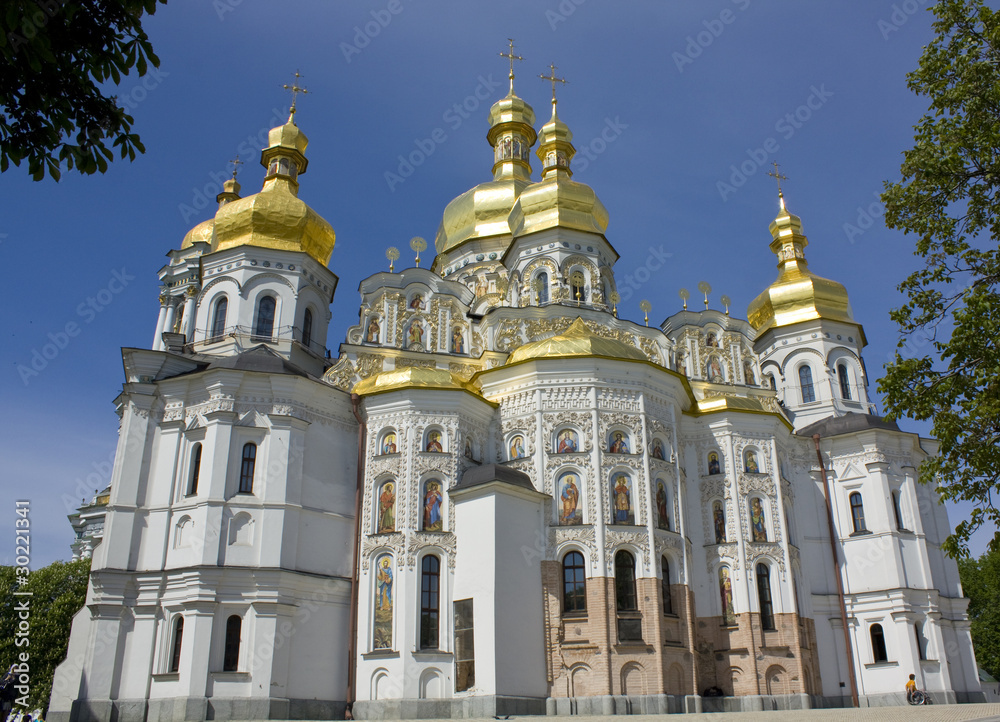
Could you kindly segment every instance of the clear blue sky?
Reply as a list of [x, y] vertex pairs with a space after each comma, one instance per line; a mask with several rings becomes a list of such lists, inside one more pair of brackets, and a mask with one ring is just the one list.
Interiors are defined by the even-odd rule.
[[[777, 275], [767, 227], [777, 210], [775, 184], [764, 172], [775, 159], [781, 164], [789, 208], [803, 218], [812, 270], [846, 284], [856, 316], [867, 331], [866, 368], [877, 379], [897, 340], [887, 312], [901, 300], [894, 287], [915, 265], [911, 240], [883, 228], [877, 208], [858, 225], [859, 208], [869, 209], [885, 179], [893, 179], [926, 103], [906, 91], [905, 80], [932, 34], [927, 3], [914, 0], [643, 2], [530, 0], [499, 3], [378, 0], [366, 3], [245, 0], [173, 0], [145, 24], [162, 65], [148, 79], [125, 78], [117, 93], [130, 107], [147, 152], [133, 163], [115, 162], [106, 175], [32, 183], [22, 167], [1, 175], [0, 258], [6, 277], [0, 453], [3, 457], [0, 564], [13, 560], [13, 498], [32, 500], [34, 567], [69, 556], [71, 506], [106, 484], [118, 426], [112, 403], [123, 381], [119, 348], [151, 344], [158, 311], [156, 272], [190, 227], [210, 216], [218, 186], [240, 146], [253, 148], [240, 175], [244, 195], [260, 190], [259, 137], [290, 104], [283, 86], [298, 68], [310, 93], [300, 100], [297, 121], [311, 140], [299, 195], [333, 224], [338, 238], [330, 265], [341, 277], [330, 337], [333, 351], [357, 316], [359, 280], [385, 267], [384, 250], [419, 235], [432, 241], [446, 202], [489, 176], [493, 157], [485, 138], [488, 107], [506, 91], [506, 38], [516, 39], [518, 93], [534, 106], [540, 126], [548, 116], [549, 84], [537, 78], [553, 62], [570, 82], [560, 90], [560, 115], [592, 158], [575, 161], [576, 178], [593, 186], [610, 212], [609, 238], [619, 252], [618, 280], [644, 265], [652, 247], [671, 258], [622, 305], [622, 314], [640, 320], [639, 299], [649, 298], [657, 322], [680, 308], [679, 288], [710, 282], [715, 306], [728, 293], [736, 316]], [[38, 375], [23, 379], [17, 370], [50, 342], [50, 334], [66, 344]], [[402, 183], [390, 182], [401, 160], [422, 148], [428, 153]], [[750, 174], [738, 189], [719, 189], [742, 164]], [[993, 529], [977, 538], [973, 552], [982, 552]], [[77, 324], [78, 336], [60, 338], [68, 323]], [[953, 524], [963, 509], [950, 509]]]

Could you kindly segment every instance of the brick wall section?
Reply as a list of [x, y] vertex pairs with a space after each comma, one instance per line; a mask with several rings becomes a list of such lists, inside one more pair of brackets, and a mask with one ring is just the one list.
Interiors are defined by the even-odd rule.
[[692, 636], [688, 616], [690, 592], [685, 585], [672, 585], [675, 616], [664, 616], [659, 579], [637, 579], [637, 596], [642, 617], [642, 642], [619, 644], [617, 638], [617, 622], [613, 578], [595, 577], [587, 579], [587, 613], [582, 615], [562, 615], [562, 570], [559, 561], [542, 562], [543, 591], [547, 596], [546, 632], [549, 652], [550, 696], [558, 697], [636, 694], [690, 694], [693, 688], [691, 640]]

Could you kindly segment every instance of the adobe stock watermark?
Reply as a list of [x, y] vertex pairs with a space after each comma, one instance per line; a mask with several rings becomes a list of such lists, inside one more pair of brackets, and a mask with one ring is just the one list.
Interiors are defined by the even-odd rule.
[[117, 101], [121, 104], [128, 110], [133, 110], [147, 98], [149, 93], [158, 87], [164, 78], [169, 77], [169, 73], [156, 67], [150, 67], [146, 75], [123, 94], [115, 96]]
[[[390, 170], [384, 172], [384, 177], [390, 191], [394, 192], [397, 186], [409, 179], [414, 173], [435, 151], [438, 147], [448, 140], [448, 134], [443, 127], [436, 127], [423, 138], [418, 138], [413, 141], [414, 148], [405, 155], [401, 154], [397, 156], [398, 163], [394, 172]], [[496, 82], [491, 74], [486, 77], [478, 76], [478, 82], [473, 91], [460, 102], [455, 103], [442, 113], [442, 121], [453, 131], [457, 131], [466, 120], [481, 107], [484, 102], [493, 97], [495, 90], [503, 86], [503, 82]]]
[[[192, 217], [198, 217], [202, 211], [215, 203], [216, 196], [223, 190], [223, 183], [232, 177], [231, 169], [208, 173], [210, 182], [201, 187], [192, 188], [192, 200], [190, 204], [179, 204], [178, 209], [184, 221], [189, 222]], [[256, 134], [251, 134], [235, 149], [238, 155], [251, 158], [267, 145], [268, 137], [271, 128], [284, 125], [287, 120], [288, 111], [277, 107], [272, 110], [272, 118], [270, 124], [258, 130]]]
[[576, 154], [573, 159], [574, 172], [585, 171], [592, 162], [596, 161], [599, 156], [605, 152], [610, 144], [617, 140], [628, 126], [620, 121], [620, 116], [616, 116], [613, 120], [609, 117], [605, 117], [605, 124], [601, 131], [590, 140], [576, 148]]
[[665, 252], [661, 243], [658, 247], [648, 246], [649, 254], [644, 264], [636, 268], [632, 272], [621, 277], [623, 282], [617, 286], [622, 302], [629, 300], [635, 292], [652, 278], [654, 273], [660, 269], [673, 254], [669, 252]]
[[904, 0], [904, 2], [891, 5], [892, 11], [887, 20], [885, 19], [878, 19], [876, 25], [884, 40], [888, 40], [891, 34], [900, 30], [919, 9], [923, 6], [929, 5], [932, 0]]
[[[726, 27], [734, 23], [738, 15], [729, 8], [725, 8], [719, 14], [717, 18], [703, 21], [704, 30], [700, 31], [694, 35], [689, 35], [685, 38], [687, 42], [683, 52], [675, 51], [671, 56], [679, 72], [683, 73], [685, 66], [692, 64], [724, 32]], [[751, 0], [730, 0], [741, 11], [745, 10], [751, 5]]]
[[351, 63], [354, 56], [359, 54], [392, 22], [393, 18], [405, 10], [401, 0], [389, 0], [384, 9], [370, 10], [371, 19], [362, 25], [354, 25], [352, 42], [340, 42], [339, 47], [347, 63]]
[[560, 23], [566, 22], [570, 16], [576, 12], [577, 8], [584, 4], [588, 0], [561, 0], [555, 9], [549, 9], [545, 11], [545, 17], [549, 24], [552, 31], [555, 31]]
[[[747, 158], [738, 165], [734, 164], [730, 166], [729, 182], [722, 180], [717, 181], [716, 186], [724, 202], [742, 186], [781, 148], [777, 139], [771, 135], [754, 148], [748, 148], [746, 152]], [[812, 117], [814, 113], [823, 107], [834, 94], [825, 88], [825, 83], [818, 87], [814, 85], [810, 87], [810, 93], [802, 104], [779, 118], [774, 126], [775, 131], [786, 141], [791, 139]]]
[[96, 292], [79, 303], [76, 308], [76, 316], [82, 319], [82, 325], [76, 321], [69, 321], [55, 331], [47, 334], [49, 342], [31, 349], [31, 361], [27, 364], [17, 364], [17, 372], [24, 386], [28, 386], [31, 380], [45, 370], [51, 362], [61, 354], [82, 331], [82, 327], [93, 322], [136, 277], [127, 273], [126, 268], [110, 270], [111, 277], [105, 285]]
[[875, 196], [875, 200], [867, 205], [859, 205], [856, 210], [857, 215], [854, 223], [845, 222], [842, 227], [846, 237], [849, 243], [854, 244], [857, 238], [873, 227], [878, 220], [884, 215], [885, 208], [881, 201], [881, 195], [879, 191], [875, 191], [873, 195]]

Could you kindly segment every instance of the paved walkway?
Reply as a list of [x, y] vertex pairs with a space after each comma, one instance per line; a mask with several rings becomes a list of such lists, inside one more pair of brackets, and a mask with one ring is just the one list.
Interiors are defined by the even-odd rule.
[[[780, 722], [795, 722], [800, 720], [814, 722], [1000, 722], [1000, 703], [980, 704], [911, 706], [850, 709], [828, 709], [727, 713], [710, 713], [678, 715], [577, 716], [570, 718], [553, 718], [542, 716], [510, 717], [511, 722], [543, 722], [549, 719], [571, 719], [575, 722], [665, 722], [760, 722], [776, 720]], [[496, 722], [491, 718], [481, 720], [470, 720], [467, 722]]]

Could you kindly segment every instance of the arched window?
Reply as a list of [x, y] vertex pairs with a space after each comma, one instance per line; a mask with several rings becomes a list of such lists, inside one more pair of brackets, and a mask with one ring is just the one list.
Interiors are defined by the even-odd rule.
[[619, 551], [615, 557], [615, 578], [616, 606], [618, 611], [637, 611], [634, 557], [629, 552]]
[[539, 304], [549, 303], [549, 281], [548, 274], [544, 271], [539, 273], [536, 277], [538, 288], [537, 294]]
[[210, 336], [212, 341], [221, 338], [225, 332], [228, 304], [228, 300], [226, 296], [222, 296], [216, 303], [212, 320], [211, 332]]
[[766, 630], [771, 630], [775, 629], [774, 622], [773, 609], [769, 576], [769, 569], [767, 565], [763, 563], [759, 563], [756, 568], [758, 595], [760, 610], [761, 627]]
[[892, 490], [891, 495], [895, 521], [897, 530], [905, 530], [902, 519], [900, 504], [900, 492], [897, 490]]
[[851, 400], [850, 384], [846, 365], [841, 363], [842, 364], [838, 364], [837, 371], [842, 399], [847, 400]]
[[810, 366], [804, 365], [798, 369], [801, 393], [803, 403], [810, 403], [816, 400], [811, 371]]
[[437, 649], [439, 645], [439, 606], [440, 584], [440, 562], [437, 556], [429, 555], [423, 558], [421, 572], [421, 604], [420, 627], [420, 649]]
[[859, 492], [852, 492], [849, 497], [853, 524], [854, 529], [854, 533], [860, 533], [868, 531], [865, 525], [865, 521], [862, 497]]
[[202, 443], [196, 443], [193, 448], [190, 469], [189, 481], [187, 493], [188, 496], [196, 495], [197, 491], [202, 453]]
[[888, 662], [887, 650], [885, 642], [883, 630], [881, 625], [876, 623], [870, 626], [870, 635], [872, 647], [873, 660], [875, 663]]
[[918, 659], [922, 661], [926, 659], [926, 642], [922, 632], [922, 627], [920, 622], [915, 622], [914, 629], [917, 646], [918, 655]]
[[265, 295], [259, 300], [254, 335], [261, 339], [271, 340], [273, 333], [275, 316], [276, 302], [273, 296]]
[[773, 375], [768, 374], [767, 376], [768, 380], [768, 384], [771, 390], [777, 391], [776, 380]]
[[661, 589], [663, 600], [663, 613], [666, 615], [673, 615], [672, 599], [669, 570], [669, 563], [667, 557], [661, 557], [661, 571], [662, 575], [661, 584]]
[[312, 339], [312, 334], [313, 316], [311, 310], [307, 308], [304, 313], [302, 328], [302, 343], [306, 348], [310, 347]]
[[179, 673], [184, 621], [182, 616], [178, 615], [175, 619], [173, 630], [173, 640], [168, 673]]
[[257, 448], [253, 442], [248, 442], [243, 446], [239, 484], [239, 493], [253, 493], [253, 484], [255, 465], [256, 452]]
[[586, 284], [585, 277], [581, 271], [577, 270], [570, 273], [571, 297], [572, 301], [582, 302], [587, 300], [586, 291]]
[[563, 559], [563, 613], [586, 612], [586, 588], [584, 559], [582, 554], [576, 551], [570, 551]]
[[225, 638], [223, 667], [223, 671], [228, 672], [234, 672], [238, 670], [240, 644], [241, 638], [242, 618], [238, 615], [232, 615], [227, 619]]

